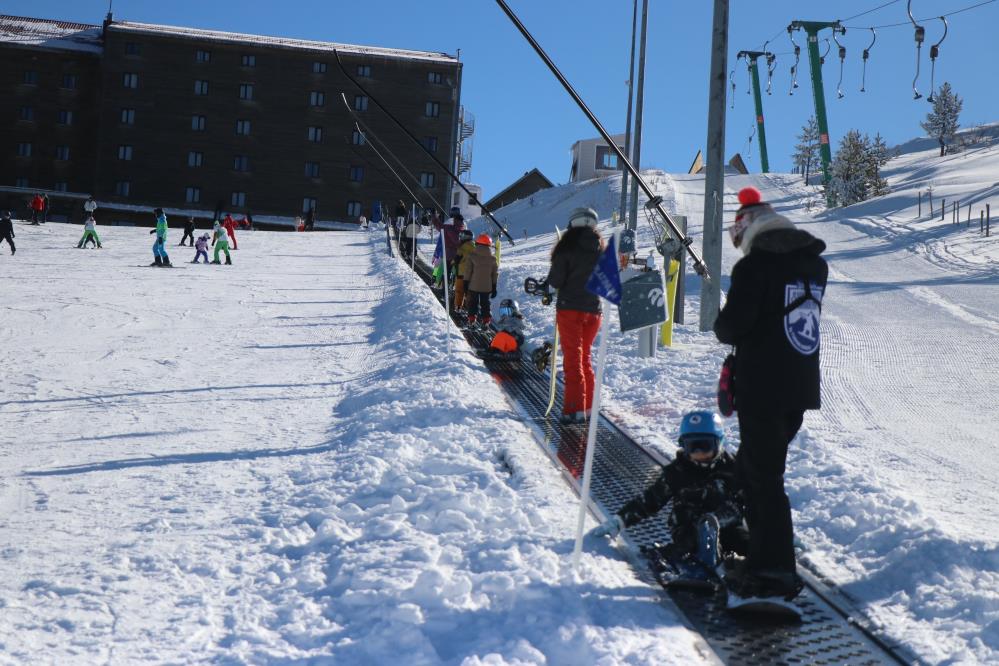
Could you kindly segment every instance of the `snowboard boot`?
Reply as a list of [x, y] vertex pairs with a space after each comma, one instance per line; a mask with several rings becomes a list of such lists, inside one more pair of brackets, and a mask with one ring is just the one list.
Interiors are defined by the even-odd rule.
[[162, 262], [162, 267], [173, 267], [170, 261], [168, 256], [164, 256]]
[[232, 265], [231, 257], [227, 255], [225, 263], [227, 265]]
[[481, 326], [484, 330], [488, 330], [492, 321], [492, 316], [485, 316], [481, 322]]
[[154, 262], [149, 266], [155, 266], [160, 267], [164, 264], [159, 256], [154, 256]]

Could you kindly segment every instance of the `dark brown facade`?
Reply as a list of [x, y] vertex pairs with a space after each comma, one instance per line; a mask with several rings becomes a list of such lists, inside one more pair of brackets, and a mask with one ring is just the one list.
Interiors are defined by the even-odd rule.
[[[358, 214], [370, 215], [375, 200], [392, 209], [400, 198], [409, 204], [412, 197], [356, 130], [340, 92], [379, 141], [376, 145], [387, 158], [386, 147], [402, 161], [413, 179], [396, 163], [391, 164], [424, 205], [431, 202], [413, 178], [444, 202], [451, 187], [446, 174], [341, 72], [330, 44], [110, 21], [101, 33], [102, 54], [85, 59], [55, 50], [39, 54], [17, 45], [5, 45], [17, 62], [33, 56], [44, 61], [46, 92], [17, 84], [20, 68], [4, 67], [4, 88], [35, 99], [36, 112], [48, 116], [68, 99], [89, 109], [68, 132], [80, 146], [69, 153], [86, 161], [87, 169], [62, 166], [70, 191], [91, 192], [108, 208], [152, 207], [202, 212], [208, 217], [217, 209], [240, 214], [251, 211], [256, 219], [266, 222], [267, 216], [291, 218], [314, 206], [319, 220], [356, 221]], [[448, 55], [377, 48], [340, 46], [343, 66], [446, 164], [453, 163], [454, 131], [460, 84], [460, 63]], [[26, 182], [29, 188], [55, 189], [58, 163], [42, 162], [39, 152], [17, 159], [17, 139], [38, 128], [5, 122], [5, 157], [0, 170], [0, 186]], [[87, 63], [86, 85], [69, 95], [53, 87], [61, 71], [82, 66]], [[16, 117], [18, 103], [0, 101], [5, 118]], [[58, 139], [57, 133], [44, 139], [50, 144]]]
[[553, 183], [536, 168], [525, 174], [520, 178], [485, 203], [486, 208], [493, 211], [531, 195], [541, 190], [553, 187]]

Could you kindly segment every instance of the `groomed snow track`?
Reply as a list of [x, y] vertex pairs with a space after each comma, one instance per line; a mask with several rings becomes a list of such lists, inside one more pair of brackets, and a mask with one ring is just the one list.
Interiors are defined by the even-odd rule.
[[[803, 611], [802, 622], [769, 621], [765, 618], [739, 618], [726, 611], [724, 594], [681, 590], [664, 592], [694, 630], [700, 633], [722, 662], [733, 666], [784, 665], [869, 665], [922, 663], [906, 648], [877, 635], [835, 590], [823, 584], [811, 571], [798, 568], [807, 585], [796, 601]], [[534, 431], [537, 440], [578, 494], [580, 489], [587, 432], [581, 426], [562, 426], [556, 417], [544, 417], [549, 395], [549, 377], [539, 371], [526, 359], [517, 361], [484, 359], [485, 364], [512, 404]], [[611, 515], [650, 483], [666, 461], [656, 452], [643, 447], [601, 414], [598, 429], [591, 490], [591, 510], [598, 516]], [[642, 580], [656, 585], [655, 579], [645, 562], [635, 555], [641, 546], [669, 542], [664, 520], [650, 520], [627, 530], [625, 538], [632, 547], [632, 560]], [[463, 331], [467, 340], [476, 350], [488, 347], [489, 337], [480, 331]], [[430, 268], [418, 257], [415, 270], [430, 287]], [[561, 387], [552, 414], [560, 414]]]

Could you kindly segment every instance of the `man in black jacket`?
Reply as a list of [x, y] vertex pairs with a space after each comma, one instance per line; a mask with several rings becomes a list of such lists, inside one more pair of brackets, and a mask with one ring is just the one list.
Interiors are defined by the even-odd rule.
[[735, 404], [739, 420], [741, 441], [736, 460], [739, 478], [745, 493], [750, 540], [745, 570], [726, 579], [731, 593], [744, 598], [781, 596], [790, 600], [802, 589], [796, 572], [790, 504], [783, 485], [787, 450], [801, 426], [805, 410], [820, 408], [819, 322], [828, 273], [827, 263], [819, 256], [825, 249], [825, 243], [795, 226], [761, 200], [760, 191], [750, 187], [739, 192], [740, 207], [730, 233], [734, 245], [746, 255], [734, 265], [727, 300], [713, 327], [719, 341], [736, 347], [735, 382]]
[[12, 256], [16, 250], [15, 245], [13, 240], [14, 236], [13, 227], [10, 212], [5, 210], [0, 221], [0, 241], [6, 240], [10, 247]]

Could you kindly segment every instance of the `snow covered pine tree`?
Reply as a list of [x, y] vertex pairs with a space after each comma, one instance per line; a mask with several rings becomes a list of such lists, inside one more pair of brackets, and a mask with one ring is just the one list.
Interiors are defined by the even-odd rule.
[[938, 93], [933, 96], [933, 110], [927, 114], [925, 121], [921, 122], [921, 127], [932, 137], [938, 140], [940, 147], [940, 157], [945, 155], [947, 143], [952, 141], [959, 126], [959, 115], [962, 109], [963, 101], [952, 89], [948, 82], [944, 82], [941, 86]]

